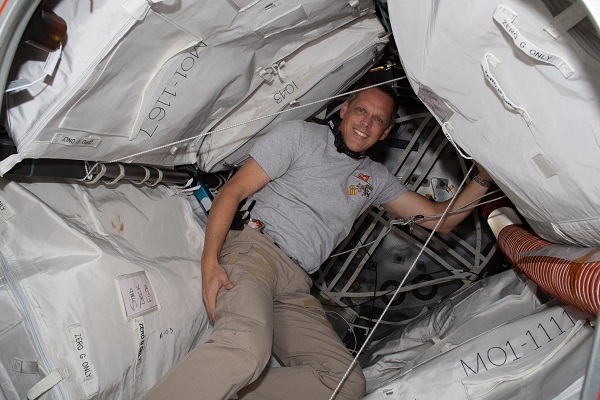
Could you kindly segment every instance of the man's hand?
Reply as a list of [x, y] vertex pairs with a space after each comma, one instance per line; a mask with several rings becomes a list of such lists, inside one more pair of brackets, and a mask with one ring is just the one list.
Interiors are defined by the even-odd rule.
[[229, 280], [225, 271], [219, 263], [218, 258], [232, 222], [234, 215], [241, 200], [247, 198], [266, 185], [270, 179], [268, 175], [251, 156], [244, 164], [218, 192], [213, 201], [206, 226], [204, 246], [201, 260], [203, 300], [210, 318], [215, 321], [214, 312], [219, 289], [223, 287], [228, 290], [234, 286]]
[[[428, 199], [421, 195], [415, 192], [407, 191], [395, 199], [383, 205], [384, 208], [398, 216], [404, 218], [413, 216], [422, 215], [426, 217], [439, 215], [443, 213], [452, 199], [437, 203]], [[454, 201], [452, 211], [467, 205], [473, 206], [479, 202], [481, 198], [487, 192], [489, 185], [483, 186], [472, 179], [467, 186], [458, 194], [456, 200]], [[450, 232], [455, 227], [471, 212], [471, 208], [465, 209], [467, 210], [447, 215], [442, 223], [438, 226], [437, 231], [445, 234]], [[417, 224], [429, 229], [433, 229], [437, 224], [438, 218], [426, 218]], [[491, 183], [493, 180], [489, 174], [481, 165], [477, 164], [478, 174], [480, 178]]]
[[216, 305], [218, 291], [223, 287], [228, 290], [234, 287], [233, 283], [228, 278], [227, 274], [221, 265], [217, 263], [210, 265], [203, 263], [202, 268], [202, 290], [203, 300], [208, 314], [212, 321], [215, 321], [214, 313]]

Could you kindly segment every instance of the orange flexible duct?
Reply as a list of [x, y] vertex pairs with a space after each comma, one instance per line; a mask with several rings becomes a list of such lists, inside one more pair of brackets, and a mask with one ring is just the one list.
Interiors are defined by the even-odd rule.
[[[506, 211], [515, 211], [504, 208], [499, 208], [491, 213], [488, 221], [497, 236], [499, 248], [510, 260], [517, 267], [527, 276], [539, 286], [553, 296], [584, 311], [595, 317], [600, 309], [600, 248], [583, 248], [567, 245], [558, 245], [542, 239], [521, 225], [518, 219], [505, 218]], [[505, 219], [498, 225], [498, 219]]]

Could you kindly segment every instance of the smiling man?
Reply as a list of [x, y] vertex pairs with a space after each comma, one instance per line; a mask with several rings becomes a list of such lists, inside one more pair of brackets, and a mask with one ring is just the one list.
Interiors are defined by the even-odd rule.
[[[350, 97], [343, 105], [340, 111], [340, 116], [342, 119], [339, 129], [342, 135], [346, 147], [357, 153], [364, 154], [378, 141], [386, 138], [392, 126], [391, 120], [395, 113], [396, 105], [393, 93], [389, 93], [384, 89], [373, 89], [356, 93]], [[387, 93], [383, 97], [381, 93]]]
[[[310, 295], [311, 279], [309, 274], [315, 272], [336, 246], [347, 236], [356, 218], [371, 205], [380, 205], [401, 217], [440, 214], [448, 203], [436, 203], [408, 190], [381, 164], [365, 156], [373, 145], [387, 136], [391, 128], [396, 108], [395, 94], [388, 86], [364, 89], [351, 96], [340, 109], [341, 124], [328, 126], [301, 121], [284, 123], [259, 140], [250, 153], [250, 157], [215, 197], [207, 223], [204, 248], [201, 262], [204, 302], [215, 327], [210, 340], [194, 350], [151, 391], [147, 398], [202, 399], [228, 399], [234, 396], [245, 399], [328, 399], [352, 362], [352, 357], [328, 322], [319, 301]], [[364, 396], [365, 384], [362, 372], [356, 365], [341, 386], [336, 399], [358, 399]], [[478, 182], [474, 180], [458, 195], [454, 208], [475, 200], [486, 192], [490, 179], [484, 170]], [[229, 230], [238, 204], [246, 197], [256, 202], [252, 212], [253, 222], [240, 231]], [[447, 217], [442, 225], [443, 231], [449, 231], [469, 213], [464, 212]], [[271, 354], [275, 355], [282, 367], [267, 368]], [[431, 229], [437, 221], [429, 220], [421, 224]]]

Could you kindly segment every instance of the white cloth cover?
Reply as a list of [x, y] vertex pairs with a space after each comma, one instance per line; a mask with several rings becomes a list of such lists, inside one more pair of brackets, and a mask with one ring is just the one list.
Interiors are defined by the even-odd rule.
[[535, 285], [511, 269], [460, 289], [424, 315], [418, 317], [402, 328], [373, 344], [361, 359], [361, 364], [369, 365], [363, 369], [367, 380], [367, 391], [371, 392], [375, 388], [393, 380], [401, 374], [405, 367], [412, 360], [460, 329], [471, 333], [473, 337], [490, 330], [504, 323], [528, 314], [541, 305], [535, 293]]
[[[520, 211], [538, 235], [550, 241], [591, 246], [600, 245], [600, 181], [597, 169], [600, 152], [600, 57], [585, 40], [597, 34], [589, 19], [569, 30], [570, 26], [587, 15], [580, 3], [570, 1], [514, 0], [499, 1], [484, 0], [460, 1], [454, 0], [418, 2], [390, 1], [389, 8], [394, 36], [404, 66], [414, 90], [435, 116], [445, 132], [461, 150], [481, 163]], [[554, 18], [545, 4], [565, 5], [574, 4]]]
[[[19, 155], [2, 163], [3, 172], [21, 158], [55, 158], [110, 161], [198, 135], [239, 104], [264, 81], [258, 74], [284, 59], [302, 46], [367, 12], [372, 12], [372, 0], [349, 1], [283, 0], [247, 2], [239, 0], [167, 0], [151, 3], [144, 0], [97, 0], [84, 6], [78, 2], [63, 0], [53, 3], [53, 10], [68, 22], [68, 33], [62, 48], [62, 57], [53, 76], [25, 90], [9, 93], [5, 103], [7, 110], [6, 127], [16, 144]], [[136, 162], [163, 165], [191, 164], [196, 161], [197, 149], [193, 143], [186, 142], [129, 159]], [[32, 82], [40, 75], [46, 57], [31, 46], [23, 45], [16, 55], [10, 79], [29, 78]]]
[[[470, 288], [458, 294], [440, 306], [434, 313], [414, 322], [399, 335], [392, 348], [401, 349], [396, 353], [390, 352], [377, 363], [365, 370], [368, 381], [387, 374], [387, 381], [369, 389], [365, 399], [440, 399], [474, 399], [501, 400], [510, 398], [527, 399], [551, 399], [563, 395], [568, 388], [576, 389], [579, 381], [584, 375], [593, 339], [593, 330], [586, 321], [586, 315], [574, 308], [557, 304], [536, 306], [537, 302], [525, 286], [511, 283], [515, 276], [511, 271], [498, 279], [494, 277], [474, 292]], [[425, 344], [419, 348], [419, 339]], [[454, 300], [462, 300], [454, 304]]]
[[[389, 39], [383, 27], [375, 15], [366, 15], [304, 46], [283, 60], [280, 73], [269, 76], [256, 91], [211, 129], [216, 132], [205, 137], [201, 143], [198, 164], [200, 169], [206, 172], [212, 172], [238, 166], [247, 158], [247, 153], [258, 138], [268, 132], [270, 128], [278, 123], [294, 119], [307, 119], [328, 103], [324, 102], [311, 103], [327, 98], [342, 91], [348, 87], [373, 66], [380, 56]], [[284, 114], [271, 115], [283, 110]]]
[[149, 389], [174, 364], [198, 344], [206, 340], [211, 330], [201, 297], [200, 258], [204, 236], [186, 199], [166, 187], [140, 188], [130, 184], [107, 187], [99, 185], [94, 187], [63, 183], [17, 183], [0, 179], [0, 349], [0, 380], [5, 399], [13, 400], [34, 398], [48, 388], [46, 399], [135, 399]]

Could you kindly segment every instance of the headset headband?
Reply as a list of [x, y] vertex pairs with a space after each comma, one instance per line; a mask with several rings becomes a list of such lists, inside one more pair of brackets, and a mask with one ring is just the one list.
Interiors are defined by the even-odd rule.
[[334, 144], [336, 148], [339, 153], [343, 153], [354, 159], [360, 160], [366, 157], [366, 153], [361, 153], [353, 151], [347, 147], [343, 139], [340, 129], [339, 130], [340, 121], [335, 121], [332, 119], [327, 122], [334, 136]]

